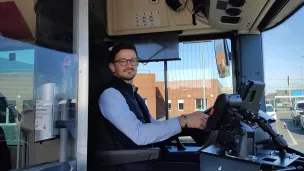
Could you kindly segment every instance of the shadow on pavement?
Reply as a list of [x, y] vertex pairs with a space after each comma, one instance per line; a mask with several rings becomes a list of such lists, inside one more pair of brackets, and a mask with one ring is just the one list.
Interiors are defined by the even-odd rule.
[[296, 126], [295, 122], [294, 124], [292, 120], [293, 119], [282, 119], [281, 117], [280, 121], [285, 122], [287, 127], [288, 128], [284, 127], [287, 129], [292, 133], [301, 134], [299, 135], [304, 135], [304, 130], [300, 128], [302, 127], [300, 126]]

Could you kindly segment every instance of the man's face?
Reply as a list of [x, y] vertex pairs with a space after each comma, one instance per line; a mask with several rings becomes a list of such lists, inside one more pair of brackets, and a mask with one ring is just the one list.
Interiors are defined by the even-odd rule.
[[114, 63], [110, 63], [110, 67], [111, 71], [115, 73], [115, 76], [119, 77], [119, 78], [127, 81], [134, 80], [132, 79], [136, 76], [137, 70], [138, 65], [137, 58], [135, 51], [130, 49], [122, 49], [116, 54], [115, 58]]

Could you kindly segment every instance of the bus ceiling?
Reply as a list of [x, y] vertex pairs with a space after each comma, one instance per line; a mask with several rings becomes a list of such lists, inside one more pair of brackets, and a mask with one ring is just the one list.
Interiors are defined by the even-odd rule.
[[[90, 12], [96, 16], [102, 24], [106, 23], [106, 28], [108, 36], [117, 36], [159, 32], [180, 31], [180, 36], [199, 35], [207, 35], [231, 32], [232, 31], [238, 34], [258, 34], [264, 31], [272, 28], [280, 24], [304, 5], [304, 0], [207, 0], [127, 0], [90, 0]], [[39, 3], [47, 7], [45, 13], [42, 9], [41, 15], [46, 15], [51, 12], [54, 17], [54, 10], [47, 12], [47, 9], [56, 8], [56, 13], [63, 18], [63, 14], [58, 12], [58, 8], [62, 9], [66, 7], [62, 1], [55, 0], [52, 2], [48, 0], [0, 0], [0, 34], [5, 37], [17, 40], [26, 41], [35, 40], [35, 36], [36, 20], [37, 16], [35, 12]], [[59, 29], [71, 29], [70, 25], [66, 27], [61, 22]], [[71, 4], [72, 0], [68, 0], [66, 4]], [[59, 21], [53, 22], [57, 24]]]
[[107, 31], [108, 35], [113, 36], [128, 35], [157, 32], [177, 31], [181, 32], [180, 36], [216, 34], [234, 31], [238, 34], [258, 34], [283, 20], [287, 17], [303, 4], [303, 0], [218, 0], [169, 0], [165, 1], [155, 0], [132, 0], [128, 1], [120, 0], [108, 0], [106, 8], [107, 10], [106, 16], [107, 24]]

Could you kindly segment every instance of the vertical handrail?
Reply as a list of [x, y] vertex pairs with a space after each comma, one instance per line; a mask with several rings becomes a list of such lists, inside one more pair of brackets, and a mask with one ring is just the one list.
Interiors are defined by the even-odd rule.
[[168, 103], [168, 87], [167, 72], [167, 61], [164, 61], [164, 69], [165, 85], [165, 112], [166, 120], [170, 119], [169, 118]]
[[88, 30], [88, 16], [89, 4], [88, 0], [74, 0], [73, 3], [73, 48], [74, 54], [76, 54], [78, 58], [78, 66], [77, 98], [76, 131], [76, 163], [77, 171], [87, 171], [87, 148], [88, 126], [88, 104], [89, 78], [88, 80], [89, 74], [89, 61], [88, 57], [89, 51], [89, 40], [88, 42], [89, 37]]

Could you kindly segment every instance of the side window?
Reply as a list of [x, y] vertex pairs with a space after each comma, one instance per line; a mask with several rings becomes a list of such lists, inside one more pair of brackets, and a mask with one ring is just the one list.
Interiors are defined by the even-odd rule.
[[205, 99], [205, 107], [204, 104], [204, 99], [200, 99], [202, 98], [198, 99], [195, 99], [195, 110], [197, 111], [201, 111], [207, 108], [208, 104], [208, 99]]
[[0, 89], [0, 125], [3, 128], [6, 138], [11, 140], [6, 142], [10, 146], [17, 145], [19, 140], [23, 140], [18, 136], [20, 133], [19, 125], [20, 126], [22, 112], [24, 111], [24, 104], [28, 101], [33, 101], [33, 90], [34, 68], [34, 59], [35, 51], [32, 47], [28, 49], [24, 49], [9, 51], [0, 51], [0, 69], [1, 67], [0, 76], [1, 80]]
[[202, 101], [204, 100], [200, 99], [195, 99], [195, 110], [201, 110], [203, 107], [203, 102]]
[[[52, 13], [45, 13], [45, 8], [51, 11], [58, 8], [58, 4], [53, 1], [29, 1], [26, 3], [19, 1], [0, 1], [0, 117], [0, 126], [3, 130], [6, 142], [9, 150], [9, 154], [1, 153], [1, 166], [0, 170], [7, 170], [4, 164], [10, 164], [9, 170], [26, 170], [33, 165], [39, 165], [59, 160], [60, 145], [59, 144], [60, 129], [55, 127], [56, 121], [65, 115], [65, 121], [69, 121], [70, 128], [66, 128], [68, 139], [65, 144], [67, 147], [73, 149], [68, 151], [65, 157], [72, 160], [79, 156], [74, 149], [76, 142], [78, 114], [75, 109], [78, 107], [78, 88], [82, 90], [82, 86], [78, 86], [79, 74], [78, 62], [82, 59], [88, 60], [87, 50], [79, 56], [73, 53], [83, 46], [88, 47], [88, 41], [83, 42], [80, 46], [76, 46], [81, 39], [87, 37], [86, 33], [81, 30], [85, 29], [89, 26], [85, 24], [78, 28], [77, 23], [79, 17], [73, 13], [80, 8], [70, 8], [75, 7], [73, 1], [66, 1], [61, 3], [62, 9]], [[78, 38], [73, 37], [79, 30]], [[88, 124], [84, 121], [81, 125], [85, 126]], [[88, 93], [85, 87], [83, 93]], [[83, 147], [88, 143], [86, 142], [81, 145]], [[88, 101], [84, 98], [82, 102]], [[86, 117], [86, 115], [78, 115]]]
[[[303, 20], [304, 14], [304, 9], [303, 7], [277, 27], [262, 33], [263, 48], [263, 60], [265, 84], [265, 101], [273, 105], [273, 106], [277, 111], [277, 118], [275, 123], [278, 133], [282, 135], [286, 140], [291, 138], [294, 141], [288, 141], [288, 145], [293, 146], [294, 149], [303, 152], [304, 150], [303, 137], [303, 130], [300, 130], [304, 125], [304, 121], [303, 114], [296, 117], [290, 114], [296, 112], [293, 110], [298, 110], [298, 113], [302, 114], [302, 101], [304, 100], [304, 63], [303, 44], [304, 34], [302, 33], [303, 25], [299, 25], [298, 23]], [[282, 131], [279, 129], [280, 125], [284, 125], [286, 130]]]
[[178, 100], [178, 109], [179, 111], [183, 111], [184, 109], [184, 100]]
[[168, 110], [171, 111], [171, 100], [168, 100]]
[[[68, 53], [40, 47], [40, 46], [12, 40], [0, 35], [0, 114], [0, 127], [3, 129], [6, 141], [10, 151], [12, 162], [16, 163], [16, 157], [19, 156], [20, 162], [23, 154], [20, 150], [16, 150], [17, 146], [25, 146], [28, 150], [29, 160], [35, 159], [36, 163], [56, 161], [59, 147], [54, 139], [60, 131], [55, 131], [53, 119], [58, 118], [59, 114], [64, 110], [68, 111], [68, 105], [62, 105], [66, 103], [77, 103], [77, 93], [76, 84], [78, 61], [75, 55]], [[73, 128], [76, 114], [69, 114], [67, 120], [73, 121]], [[51, 140], [51, 142], [34, 145], [35, 142]], [[9, 45], [13, 50], [5, 50], [6, 46], [5, 42], [10, 42]], [[72, 136], [76, 135], [74, 130], [70, 130]], [[38, 153], [37, 149], [44, 149]], [[13, 170], [17, 164], [13, 164]], [[71, 141], [75, 141], [73, 136]], [[44, 155], [46, 153], [49, 155]]]

